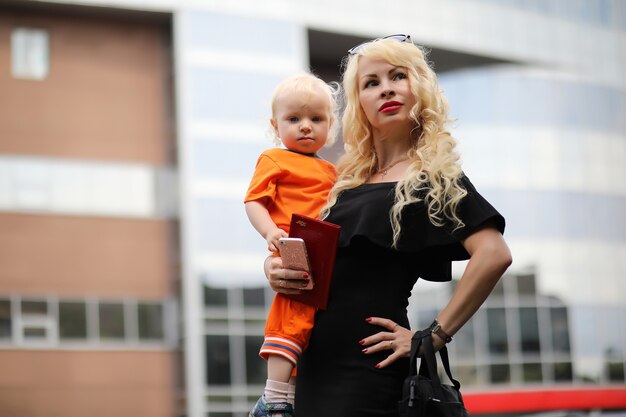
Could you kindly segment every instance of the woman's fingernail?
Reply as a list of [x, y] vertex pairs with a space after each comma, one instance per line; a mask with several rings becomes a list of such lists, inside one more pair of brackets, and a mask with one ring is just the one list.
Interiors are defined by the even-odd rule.
[[363, 354], [364, 353], [367, 353], [368, 349], [366, 348], [364, 349], [362, 349]]
[[380, 363], [376, 365], [375, 364], [375, 368], [379, 369], [381, 367]]
[[370, 317], [369, 317], [364, 320], [367, 322], [371, 322], [372, 318]]
[[359, 341], [359, 344], [363, 345], [365, 342], [365, 340], [363, 339]]
[[309, 278], [309, 274], [305, 272], [303, 275], [304, 278]]
[[302, 283], [301, 286], [302, 288], [303, 286], [303, 288], [308, 286], [309, 284], [308, 280], [307, 282]]

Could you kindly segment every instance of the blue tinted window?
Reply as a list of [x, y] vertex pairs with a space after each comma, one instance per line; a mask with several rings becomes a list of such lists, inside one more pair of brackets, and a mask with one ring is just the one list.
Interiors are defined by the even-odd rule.
[[256, 231], [250, 223], [246, 215], [242, 195], [242, 200], [199, 199], [195, 205], [197, 223], [195, 232], [197, 249], [202, 250], [229, 251], [241, 252], [245, 251], [262, 252], [266, 246], [265, 241]]
[[185, 25], [182, 25], [189, 47], [207, 47], [236, 52], [251, 52], [257, 55], [284, 56], [294, 56], [299, 49], [297, 31], [297, 27], [291, 22], [266, 19], [257, 19], [248, 17], [224, 14], [199, 12], [195, 11], [183, 15]]
[[[261, 139], [256, 143], [250, 143], [219, 141], [194, 141], [193, 145], [192, 160], [194, 176], [203, 177], [237, 179], [241, 179], [248, 181], [252, 176], [256, 162], [260, 154], [266, 149], [273, 147], [273, 144], [270, 139]], [[261, 131], [258, 135], [262, 135]]]
[[535, 126], [549, 126], [587, 129], [616, 132], [622, 134], [626, 133], [626, 94], [606, 87], [572, 82], [555, 78], [542, 78], [529, 75], [509, 69], [494, 69], [490, 70], [475, 70], [444, 74], [440, 78], [446, 96], [451, 104], [451, 116], [460, 119], [461, 125], [498, 123], [512, 125]]
[[279, 75], [273, 75], [209, 69], [190, 69], [189, 75], [191, 114], [197, 119], [217, 120], [223, 123], [239, 123], [243, 121], [255, 123], [261, 123], [267, 120], [271, 114], [270, 101], [273, 90], [283, 77]]

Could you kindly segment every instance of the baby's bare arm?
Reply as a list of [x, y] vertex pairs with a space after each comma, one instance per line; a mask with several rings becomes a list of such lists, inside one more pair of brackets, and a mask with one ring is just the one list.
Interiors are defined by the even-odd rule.
[[289, 236], [286, 232], [276, 226], [276, 225], [271, 218], [266, 207], [262, 202], [256, 200], [254, 201], [250, 201], [245, 204], [246, 213], [252, 225], [266, 240], [268, 244], [268, 249], [273, 252], [277, 252], [278, 238]]

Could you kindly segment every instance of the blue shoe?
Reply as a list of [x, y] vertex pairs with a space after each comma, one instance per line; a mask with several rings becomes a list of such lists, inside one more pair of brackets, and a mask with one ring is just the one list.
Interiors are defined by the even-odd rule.
[[249, 417], [295, 417], [292, 405], [286, 402], [266, 402], [264, 396], [261, 396], [255, 405], [253, 409], [249, 414]]

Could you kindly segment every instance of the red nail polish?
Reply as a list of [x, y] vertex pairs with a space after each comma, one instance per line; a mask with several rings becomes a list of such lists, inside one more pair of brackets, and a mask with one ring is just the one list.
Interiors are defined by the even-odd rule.
[[305, 272], [303, 275], [303, 278], [309, 278], [309, 274]]
[[375, 368], [379, 369], [381, 366], [382, 365], [379, 364], [375, 365]]
[[366, 348], [364, 349], [362, 349], [363, 354], [364, 353], [367, 353], [368, 349]]
[[363, 345], [365, 342], [364, 338], [363, 340], [361, 340], [360, 339], [359, 344]]
[[368, 322], [371, 322], [372, 318], [370, 317], [369, 317], [365, 319], [367, 323]]

